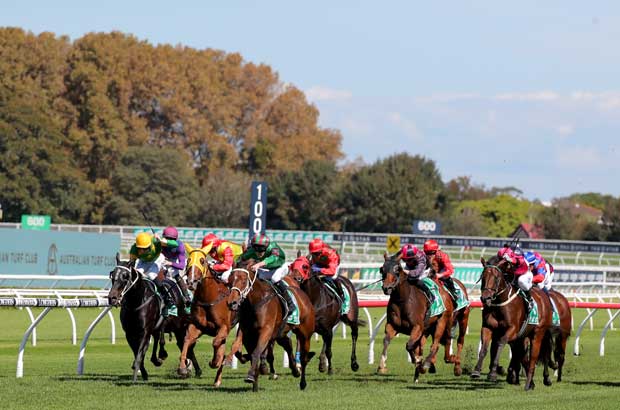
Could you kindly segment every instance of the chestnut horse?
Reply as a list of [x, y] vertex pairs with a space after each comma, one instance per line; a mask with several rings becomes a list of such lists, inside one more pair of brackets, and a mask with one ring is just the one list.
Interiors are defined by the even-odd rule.
[[365, 322], [359, 319], [359, 310], [356, 289], [347, 277], [336, 277], [335, 282], [347, 290], [350, 296], [350, 307], [347, 314], [341, 314], [341, 301], [322, 281], [320, 276], [310, 272], [310, 264], [307, 257], [298, 252], [297, 258], [289, 267], [289, 276], [299, 282], [302, 290], [308, 295], [315, 308], [315, 332], [322, 336], [323, 344], [319, 362], [319, 372], [325, 372], [327, 363], [328, 374], [333, 374], [332, 361], [332, 350], [333, 328], [341, 321], [350, 326], [352, 339], [351, 369], [356, 372], [359, 368], [356, 357], [356, 345], [359, 326], [364, 326]]
[[[251, 367], [244, 381], [253, 384], [253, 391], [258, 391], [258, 382], [260, 359], [274, 340], [283, 347], [287, 354], [290, 368], [294, 377], [301, 377], [300, 384], [300, 389], [304, 390], [307, 385], [305, 374], [307, 362], [314, 356], [314, 352], [310, 352], [310, 342], [315, 326], [315, 314], [313, 305], [306, 294], [297, 286], [288, 287], [294, 294], [298, 304], [300, 324], [296, 325], [288, 324], [283, 321], [283, 308], [272, 285], [267, 281], [260, 279], [257, 272], [250, 269], [257, 262], [251, 259], [239, 262], [230, 275], [229, 280], [231, 291], [226, 301], [232, 310], [239, 310], [239, 328], [242, 333], [243, 345], [249, 353], [245, 358], [249, 357], [251, 361]], [[296, 335], [300, 346], [301, 364], [301, 375], [295, 364], [291, 341], [287, 335], [288, 331], [292, 331]], [[272, 362], [273, 358], [267, 358]]]
[[[406, 348], [415, 366], [414, 382], [418, 381], [420, 373], [424, 374], [434, 363], [442, 339], [449, 335], [452, 325], [453, 305], [451, 296], [440, 286], [440, 293], [446, 308], [442, 314], [427, 318], [427, 312], [430, 307], [424, 292], [416, 286], [410, 285], [407, 281], [407, 276], [400, 263], [400, 254], [398, 253], [390, 257], [384, 253], [385, 262], [380, 270], [382, 277], [382, 287], [384, 294], [390, 295], [387, 310], [387, 319], [383, 344], [383, 350], [378, 370], [379, 373], [386, 373], [387, 350], [391, 340], [399, 333], [408, 334], [409, 338]], [[421, 353], [425, 335], [432, 335], [433, 340], [429, 354], [424, 361], [415, 352]], [[460, 372], [460, 358], [454, 358], [455, 368], [455, 374]]]
[[[178, 317], [171, 316], [164, 318], [161, 314], [161, 300], [154, 282], [143, 278], [141, 274], [134, 269], [132, 261], [121, 261], [117, 253], [116, 258], [117, 265], [110, 274], [112, 285], [108, 295], [109, 304], [113, 306], [121, 305], [120, 320], [128, 342], [134, 354], [133, 373], [133, 382], [137, 381], [138, 372], [140, 372], [143, 380], [148, 380], [148, 373], [144, 366], [144, 358], [148, 349], [151, 335], [154, 340], [151, 361], [155, 366], [160, 366], [167, 355], [163, 344], [164, 333], [174, 333], [179, 349], [183, 348], [183, 340], [187, 323], [183, 302], [180, 294], [175, 291], [171, 292], [179, 313]], [[196, 369], [197, 373], [201, 371], [192, 348], [187, 355]], [[157, 355], [158, 346], [160, 348], [159, 355]]]
[[[216, 278], [207, 263], [207, 253], [202, 249], [194, 249], [186, 245], [189, 251], [186, 275], [189, 287], [194, 293], [189, 322], [180, 358], [180, 363], [177, 372], [181, 377], [188, 377], [188, 370], [186, 364], [186, 356], [189, 349], [193, 348], [198, 338], [204, 333], [213, 337], [213, 357], [209, 364], [211, 368], [217, 369], [214, 386], [219, 387], [222, 381], [222, 372], [224, 364], [225, 348], [226, 339], [230, 331], [235, 325], [236, 313], [229, 309], [227, 303], [227, 298], [230, 292], [226, 284]], [[233, 354], [236, 346], [240, 346], [240, 341], [233, 345]]]
[[[512, 384], [518, 384], [519, 373], [521, 362], [525, 356], [525, 348], [526, 338], [529, 343], [529, 359], [526, 370], [527, 377], [525, 387], [526, 391], [534, 388], [535, 384], [533, 380], [536, 364], [541, 353], [541, 347], [545, 347], [544, 339], [551, 324], [552, 312], [549, 298], [538, 288], [532, 288], [531, 295], [538, 307], [539, 325], [523, 325], [527, 319], [527, 310], [524, 302], [519, 295], [519, 289], [504, 276], [511, 273], [513, 266], [506, 260], [493, 257], [487, 262], [481, 257], [483, 269], [481, 277], [481, 300], [483, 304], [481, 338], [482, 344], [477, 364], [471, 375], [472, 378], [479, 378], [482, 364], [491, 341], [491, 359], [490, 372], [487, 378], [491, 381], [497, 381], [497, 369], [502, 351], [507, 342], [511, 345], [512, 355], [508, 372], [507, 381]], [[548, 357], [543, 350], [541, 358]], [[548, 360], [543, 360], [546, 367]]]

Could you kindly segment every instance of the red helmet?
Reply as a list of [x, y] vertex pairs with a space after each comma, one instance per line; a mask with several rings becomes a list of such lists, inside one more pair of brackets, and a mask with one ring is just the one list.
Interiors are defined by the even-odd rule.
[[265, 251], [269, 246], [270, 242], [269, 238], [265, 235], [260, 233], [256, 233], [251, 239], [250, 244], [252, 248], [256, 251], [261, 252]]
[[314, 238], [309, 244], [309, 252], [312, 253], [316, 253], [321, 251], [325, 245], [323, 241], [319, 238]]
[[172, 226], [167, 226], [163, 231], [163, 237], [169, 239], [177, 240], [178, 238], [178, 232], [176, 228]]
[[400, 252], [401, 256], [401, 259], [405, 260], [409, 260], [415, 258], [415, 256], [418, 251], [418, 249], [412, 244], [407, 244], [402, 247]]
[[439, 246], [437, 242], [434, 240], [427, 240], [424, 244], [423, 248], [425, 253], [434, 252], [438, 250], [439, 250]]
[[202, 242], [202, 246], [203, 248], [208, 246], [211, 244], [215, 244], [219, 239], [215, 234], [211, 233], [209, 233], [203, 238]]

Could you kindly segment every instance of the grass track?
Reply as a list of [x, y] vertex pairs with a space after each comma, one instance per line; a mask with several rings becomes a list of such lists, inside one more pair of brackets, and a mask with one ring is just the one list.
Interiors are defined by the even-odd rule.
[[[28, 324], [27, 312], [14, 309], [2, 309], [0, 313], [0, 398], [3, 409], [140, 409], [144, 408], [221, 409], [291, 409], [316, 410], [339, 409], [481, 409], [617, 409], [620, 405], [620, 331], [610, 331], [607, 336], [605, 357], [598, 357], [598, 342], [601, 329], [608, 317], [601, 311], [595, 317], [595, 331], [586, 330], [581, 339], [581, 357], [572, 356], [574, 336], [570, 338], [564, 381], [547, 388], [542, 383], [542, 368], [537, 369], [535, 391], [525, 393], [522, 386], [507, 385], [503, 380], [496, 384], [470, 380], [468, 376], [455, 378], [447, 365], [439, 364], [437, 375], [423, 375], [419, 384], [412, 384], [413, 367], [406, 360], [403, 336], [396, 338], [390, 346], [388, 364], [390, 375], [380, 376], [375, 374], [376, 365], [367, 365], [368, 330], [364, 328], [358, 344], [358, 360], [362, 368], [355, 374], [349, 368], [350, 341], [336, 336], [334, 350], [335, 374], [330, 377], [317, 371], [318, 361], [313, 358], [308, 371], [308, 386], [305, 392], [299, 392], [298, 383], [281, 364], [282, 351], [278, 348], [276, 356], [281, 377], [277, 382], [260, 377], [261, 391], [255, 395], [243, 381], [248, 366], [225, 370], [223, 387], [217, 390], [211, 387], [214, 372], [206, 364], [211, 355], [210, 338], [201, 338], [196, 351], [205, 371], [201, 379], [178, 380], [174, 375], [178, 353], [175, 346], [168, 344], [170, 357], [161, 368], [154, 368], [149, 361], [150, 381], [133, 384], [130, 378], [131, 354], [117, 319], [117, 345], [109, 343], [110, 321], [104, 320], [94, 332], [87, 348], [84, 377], [75, 376], [80, 337], [98, 312], [95, 308], [76, 311], [78, 331], [78, 346], [70, 345], [70, 324], [67, 313], [59, 309], [50, 312], [38, 328], [38, 346], [27, 345], [24, 358], [24, 379], [15, 379], [15, 370], [18, 344]], [[480, 311], [474, 309], [463, 362], [466, 368], [473, 368], [478, 342]], [[375, 344], [375, 362], [379, 359], [382, 337]], [[575, 310], [575, 325], [584, 317], [584, 310]], [[372, 312], [375, 322], [383, 311], [377, 309]], [[313, 342], [312, 350], [320, 351], [320, 344]]]

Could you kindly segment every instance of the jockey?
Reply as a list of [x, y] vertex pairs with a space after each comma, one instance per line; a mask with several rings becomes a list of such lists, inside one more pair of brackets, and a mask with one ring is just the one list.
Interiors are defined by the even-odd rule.
[[343, 302], [344, 298], [344, 295], [341, 289], [334, 280], [338, 273], [340, 261], [340, 257], [336, 251], [325, 243], [319, 238], [314, 238], [309, 244], [310, 259], [312, 272], [322, 275], [322, 279], [334, 288]]
[[287, 318], [290, 313], [294, 311], [295, 306], [287, 290], [287, 284], [281, 279], [288, 274], [288, 267], [285, 263], [285, 256], [284, 252], [275, 242], [271, 242], [266, 235], [258, 233], [253, 236], [250, 241], [250, 246], [240, 257], [241, 261], [251, 259], [258, 261], [249, 268], [258, 273], [261, 279], [270, 280], [279, 293], [286, 300], [288, 312], [284, 320]]
[[434, 302], [434, 295], [422, 280], [427, 277], [428, 273], [426, 270], [427, 264], [426, 257], [423, 251], [419, 249], [413, 244], [407, 244], [402, 247], [400, 251], [400, 258], [404, 261], [405, 265], [404, 269], [407, 274], [407, 280], [409, 283], [418, 287], [422, 290], [429, 300], [431, 304]]
[[433, 263], [437, 263], [437, 272], [435, 272], [436, 277], [441, 281], [444, 286], [449, 292], [455, 304], [457, 295], [454, 283], [451, 277], [454, 273], [454, 268], [448, 255], [439, 249], [439, 244], [434, 240], [428, 240], [424, 243], [423, 247], [427, 260], [427, 265], [433, 270]]
[[178, 230], [170, 225], [163, 230], [162, 249], [162, 253], [166, 259], [163, 266], [167, 266], [168, 275], [174, 278], [180, 289], [187, 305], [189, 306], [191, 302], [191, 296], [188, 290], [187, 285], [181, 273], [185, 270], [186, 264], [186, 258], [185, 247], [182, 241], [178, 240]]
[[532, 282], [536, 284], [540, 288], [547, 294], [551, 288], [553, 269], [551, 265], [549, 265], [539, 252], [526, 252], [524, 256], [533, 274]]
[[506, 245], [497, 252], [498, 257], [502, 258], [512, 264], [513, 268], [513, 273], [517, 281], [518, 286], [524, 294], [528, 303], [529, 310], [531, 308], [533, 302], [530, 293], [532, 286], [533, 275], [528, 266], [528, 264], [524, 257], [524, 254], [521, 248], [517, 245], [514, 249], [507, 245]]
[[222, 240], [212, 233], [208, 233], [202, 240], [202, 247], [209, 256], [214, 259], [215, 263], [210, 268], [219, 276], [222, 281], [227, 282], [231, 272], [233, 264], [237, 261], [244, 251], [241, 246], [232, 242]]
[[[130, 250], [130, 261], [135, 261], [135, 269], [142, 275], [147, 277], [155, 283], [164, 300], [165, 305], [168, 308], [174, 305], [174, 302], [169, 294], [168, 290], [163, 287], [163, 282], [164, 278], [163, 269], [167, 266], [165, 257], [162, 253], [162, 240], [157, 236], [153, 236], [145, 232], [141, 232], [136, 237], [135, 243]], [[173, 247], [178, 246], [175, 240], [166, 240], [168, 246]]]

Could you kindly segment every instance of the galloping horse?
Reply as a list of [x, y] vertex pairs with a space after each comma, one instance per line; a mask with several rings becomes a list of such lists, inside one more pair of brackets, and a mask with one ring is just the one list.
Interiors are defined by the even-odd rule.
[[[148, 380], [148, 374], [144, 366], [144, 359], [149, 343], [150, 337], [153, 336], [154, 342], [151, 361], [155, 366], [161, 366], [162, 362], [167, 356], [162, 343], [158, 358], [157, 351], [160, 339], [165, 331], [174, 333], [180, 350], [181, 349], [186, 327], [186, 322], [183, 316], [163, 318], [160, 311], [161, 302], [154, 283], [143, 278], [141, 274], [134, 269], [132, 263], [128, 261], [121, 261], [117, 253], [116, 258], [117, 265], [110, 274], [112, 285], [108, 295], [109, 304], [115, 306], [121, 305], [120, 320], [128, 342], [134, 354], [133, 373], [133, 381], [137, 381], [138, 371], [141, 372], [143, 380]], [[183, 302], [179, 294], [172, 292], [179, 312], [183, 312]], [[188, 355], [197, 372], [201, 371], [192, 348]]]
[[359, 368], [356, 357], [356, 345], [359, 326], [365, 325], [364, 321], [359, 319], [359, 310], [356, 289], [347, 277], [338, 277], [335, 281], [345, 288], [350, 296], [350, 307], [347, 314], [341, 314], [341, 301], [322, 281], [319, 275], [311, 274], [309, 260], [298, 251], [297, 259], [289, 267], [289, 276], [299, 282], [302, 290], [308, 295], [315, 309], [315, 332], [322, 336], [323, 344], [319, 362], [319, 372], [325, 372], [327, 363], [328, 374], [332, 375], [332, 350], [333, 328], [341, 321], [351, 327], [352, 344], [351, 363], [351, 369], [356, 372]]
[[207, 255], [204, 250], [186, 245], [189, 255], [186, 271], [188, 287], [195, 293], [189, 318], [189, 322], [180, 358], [180, 363], [177, 372], [181, 377], [187, 377], [186, 357], [188, 350], [193, 348], [198, 338], [204, 333], [212, 337], [213, 357], [209, 364], [211, 368], [218, 369], [214, 382], [214, 387], [220, 387], [222, 380], [222, 373], [224, 361], [226, 339], [230, 331], [235, 324], [236, 313], [228, 309], [227, 298], [230, 292], [226, 284], [216, 278], [207, 263]]
[[[269, 282], [259, 279], [258, 272], [254, 272], [249, 268], [257, 262], [251, 259], [239, 263], [230, 275], [231, 292], [227, 300], [228, 304], [232, 310], [239, 310], [239, 327], [242, 333], [243, 344], [248, 352], [251, 359], [251, 367], [245, 381], [253, 384], [253, 391], [258, 391], [258, 382], [260, 358], [273, 340], [282, 346], [287, 353], [291, 370], [294, 377], [301, 377], [300, 387], [303, 391], [307, 385], [305, 374], [306, 366], [309, 360], [314, 356], [314, 352], [310, 352], [310, 342], [315, 326], [315, 315], [314, 308], [307, 295], [297, 286], [288, 287], [294, 294], [298, 304], [300, 324], [296, 325], [288, 324], [283, 321], [283, 309], [274, 289]], [[300, 345], [301, 363], [301, 375], [295, 364], [291, 342], [286, 334], [290, 330], [295, 334]]]
[[[378, 370], [379, 373], [386, 373], [387, 350], [391, 340], [399, 333], [408, 334], [409, 338], [406, 347], [415, 366], [414, 382], [418, 381], [420, 373], [424, 374], [432, 366], [439, 348], [440, 342], [448, 336], [452, 326], [453, 305], [450, 295], [440, 286], [440, 294], [446, 307], [445, 311], [441, 314], [428, 318], [426, 316], [429, 309], [426, 296], [421, 289], [408, 283], [406, 275], [400, 263], [400, 256], [398, 253], [390, 257], [384, 253], [385, 262], [381, 268], [383, 293], [390, 296], [387, 308], [387, 322], [385, 327], [384, 346]], [[423, 362], [421, 357], [416, 357], [416, 352], [420, 353], [423, 341], [425, 335], [432, 335], [433, 341], [429, 354]], [[455, 367], [454, 372], [460, 374], [460, 357], [454, 359]]]
[[[552, 311], [548, 297], [537, 288], [532, 288], [531, 294], [538, 307], [539, 325], [525, 324], [528, 318], [525, 305], [519, 296], [519, 289], [505, 278], [505, 274], [511, 272], [513, 266], [506, 260], [493, 257], [487, 262], [481, 257], [483, 269], [481, 277], [481, 300], [483, 304], [481, 337], [482, 343], [477, 364], [471, 375], [472, 378], [479, 378], [483, 360], [487, 353], [489, 343], [492, 339], [491, 352], [492, 360], [488, 377], [490, 381], [497, 381], [497, 368], [502, 350], [506, 343], [510, 343], [512, 355], [507, 378], [508, 383], [518, 384], [520, 366], [525, 354], [525, 339], [529, 339], [529, 362], [526, 370], [527, 376], [525, 390], [533, 389], [535, 385], [533, 378], [537, 361], [541, 352], [546, 333], [550, 326]], [[547, 357], [543, 351], [543, 358]], [[543, 363], [547, 366], [547, 360]]]

